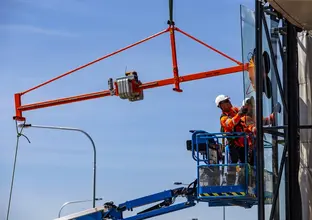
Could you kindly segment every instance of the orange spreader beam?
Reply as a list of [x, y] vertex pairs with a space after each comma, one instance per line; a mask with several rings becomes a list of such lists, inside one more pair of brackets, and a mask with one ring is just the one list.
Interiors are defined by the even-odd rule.
[[[168, 28], [151, 36], [116, 51], [112, 53], [106, 55], [86, 64], [74, 69], [67, 72], [59, 76], [40, 84], [25, 91], [20, 93], [16, 93], [14, 97], [15, 101], [15, 105], [16, 115], [12, 118], [19, 121], [24, 121], [23, 112], [37, 109], [61, 105], [82, 101], [99, 98], [107, 96], [112, 96], [109, 90], [85, 94], [46, 101], [29, 104], [22, 105], [22, 96], [29, 92], [37, 89], [59, 79], [100, 61], [147, 41], [161, 35], [162, 33], [170, 32], [170, 39], [172, 56], [173, 72], [173, 78], [170, 78], [156, 81], [142, 84], [138, 88], [142, 90], [159, 87], [169, 85], [174, 85], [173, 91], [182, 92], [180, 88], [180, 83], [189, 81], [202, 79], [211, 77], [224, 75], [243, 71], [247, 69], [248, 64], [244, 65], [240, 62], [234, 59], [214, 48], [192, 36], [178, 28], [174, 27], [174, 24], [169, 24]], [[181, 76], [179, 76], [176, 50], [175, 41], [175, 30], [181, 33], [225, 57], [231, 60], [237, 64], [236, 66], [215, 70], [204, 72], [197, 73]]]

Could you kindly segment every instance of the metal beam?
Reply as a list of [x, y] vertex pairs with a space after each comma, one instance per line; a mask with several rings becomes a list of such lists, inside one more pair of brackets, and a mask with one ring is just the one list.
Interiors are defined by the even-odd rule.
[[[280, 37], [278, 43], [279, 45], [279, 49], [281, 57], [282, 63], [284, 63], [284, 49], [281, 42]], [[285, 89], [284, 92], [285, 94]]]
[[263, 85], [262, 62], [262, 28], [263, 6], [261, 1], [255, 0], [255, 8], [256, 26], [255, 30], [256, 54], [256, 121], [257, 137], [256, 141], [257, 159], [257, 173], [258, 205], [258, 220], [265, 220], [264, 205], [264, 154], [263, 131], [263, 92], [262, 94], [263, 89]]
[[297, 54], [297, 32], [292, 24], [287, 21], [287, 48], [288, 46], [287, 55], [287, 80], [287, 88], [288, 86], [287, 96], [289, 109], [288, 114], [288, 150], [289, 148], [288, 161], [289, 171], [287, 180], [288, 180], [289, 187], [288, 188], [289, 192], [287, 212], [287, 219], [292, 220], [298, 220], [302, 219], [301, 204], [301, 198], [298, 180], [299, 162], [299, 138], [298, 131], [299, 119], [298, 121], [299, 109], [298, 97], [299, 95], [298, 83]]
[[282, 127], [284, 126], [276, 126], [272, 127], [265, 127], [263, 128], [263, 132], [269, 134], [277, 136], [282, 137], [284, 138], [285, 136], [285, 132], [279, 132], [278, 129], [280, 127], [284, 128]]
[[269, 131], [274, 130], [285, 129], [288, 127], [286, 126], [274, 126], [270, 127], [264, 127], [264, 131]]
[[283, 106], [287, 112], [288, 110], [288, 108], [286, 104], [284, 92], [282, 86], [276, 61], [274, 58], [275, 57], [274, 54], [273, 48], [270, 39], [270, 35], [264, 13], [263, 12], [262, 21], [263, 19], [264, 28], [266, 36], [267, 39], [270, 52], [271, 59], [273, 64], [274, 72], [276, 79], [276, 80], [280, 94], [283, 105]]
[[[279, 164], [278, 155], [279, 151], [278, 144], [278, 137], [280, 135], [275, 133], [275, 131], [272, 135], [272, 160], [273, 182], [273, 189], [274, 191], [277, 187], [279, 190], [279, 185], [278, 181], [280, 182], [279, 178], [278, 180], [279, 174]], [[279, 36], [279, 32], [275, 33], [274, 29], [278, 29], [279, 21], [278, 17], [275, 15], [270, 15], [269, 17], [271, 21], [270, 24], [270, 38], [268, 39], [267, 40], [270, 46], [272, 47], [273, 51], [273, 57], [271, 54], [271, 60], [272, 58], [273, 62], [277, 63], [278, 46]], [[273, 86], [272, 91], [271, 108], [273, 109], [276, 104], [278, 101], [278, 89], [275, 85], [277, 84], [277, 78], [271, 75], [271, 81]], [[279, 206], [279, 192], [277, 189], [276, 194], [276, 205], [274, 215], [274, 219], [280, 219]], [[279, 114], [275, 114], [275, 118], [273, 122], [273, 126], [278, 125]], [[265, 14], [263, 18], [266, 22], [266, 19]], [[281, 135], [285, 135], [282, 132]], [[279, 72], [277, 75], [279, 76]]]
[[[275, 130], [282, 129], [286, 129], [289, 127], [286, 125], [282, 126], [279, 126], [265, 127], [264, 128], [265, 131]], [[298, 125], [298, 129], [312, 129], [312, 125]]]
[[[288, 66], [287, 63], [288, 59], [287, 54], [288, 49], [287, 42], [287, 34], [282, 36], [283, 52], [283, 58], [284, 56], [283, 65], [283, 86], [285, 95], [289, 94], [288, 93], [288, 85], [287, 70]], [[289, 175], [289, 167], [288, 163], [289, 159], [287, 156], [285, 163], [285, 199], [284, 203], [285, 207], [285, 215], [287, 220], [289, 219], [288, 216], [288, 210], [291, 208], [289, 202], [289, 185], [287, 180]], [[284, 108], [283, 110], [285, 133], [285, 135], [284, 140], [287, 142], [284, 144], [288, 144], [288, 113]], [[287, 29], [287, 24], [285, 20], [283, 20], [283, 24]], [[288, 99], [286, 99], [287, 105], [288, 103]]]
[[300, 129], [312, 129], [312, 125], [301, 125], [297, 127]]
[[[274, 186], [273, 199], [272, 207], [271, 209], [270, 216], [270, 220], [277, 219], [274, 213], [275, 213], [276, 207], [279, 203], [278, 202], [279, 189], [283, 172], [284, 167], [287, 155], [287, 149], [288, 147], [287, 142], [284, 147], [283, 153], [282, 155], [281, 162], [278, 173], [277, 181]], [[279, 220], [279, 215], [278, 218]]]
[[284, 137], [285, 133], [276, 131], [274, 130], [269, 130], [262, 132], [265, 133], [277, 136], [282, 137]]

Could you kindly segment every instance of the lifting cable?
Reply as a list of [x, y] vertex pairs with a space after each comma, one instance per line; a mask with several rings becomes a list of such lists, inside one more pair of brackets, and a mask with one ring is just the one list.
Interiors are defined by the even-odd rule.
[[22, 134], [23, 129], [26, 122], [26, 119], [24, 122], [21, 127], [20, 132], [18, 128], [17, 120], [15, 120], [16, 124], [17, 139], [16, 142], [15, 152], [13, 168], [12, 174], [12, 178], [10, 188], [10, 192], [8, 206], [7, 214], [6, 219], [7, 220], [9, 219], [9, 217], [11, 202], [12, 194], [14, 182], [15, 172], [17, 157], [18, 150], [19, 144], [19, 140], [22, 135], [28, 142], [29, 143], [31, 143], [29, 139], [26, 135]]

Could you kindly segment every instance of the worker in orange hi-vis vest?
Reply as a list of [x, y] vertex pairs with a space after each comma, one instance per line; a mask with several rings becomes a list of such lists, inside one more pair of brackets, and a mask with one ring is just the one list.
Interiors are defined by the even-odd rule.
[[[254, 97], [253, 96], [249, 98], [245, 98], [241, 104], [247, 108], [247, 112], [244, 117], [243, 119], [249, 129], [247, 129], [253, 131], [256, 136], [255, 119], [255, 115], [254, 111], [255, 103]], [[271, 125], [274, 123], [276, 113], [280, 113], [281, 111], [281, 105], [282, 104], [278, 103], [274, 106], [272, 113], [268, 116], [263, 118], [263, 124], [264, 126]]]
[[[242, 118], [242, 120], [245, 125], [245, 132], [247, 133], [251, 131], [255, 138], [256, 136], [256, 123], [254, 111], [255, 103], [254, 97], [253, 96], [249, 98], [245, 98], [242, 103], [243, 107], [244, 105], [246, 109], [247, 107], [247, 112]], [[263, 125], [266, 126], [271, 125], [274, 123], [276, 115], [276, 113], [280, 113], [281, 111], [281, 105], [282, 104], [278, 103], [274, 106], [273, 111], [269, 116], [263, 118]], [[249, 145], [252, 149], [254, 146], [255, 141], [251, 142], [250, 141], [252, 141], [250, 138], [249, 141]], [[251, 162], [252, 164], [254, 163], [252, 162]]]
[[[242, 117], [247, 113], [248, 109], [244, 106], [240, 108], [233, 106], [231, 102], [229, 97], [225, 95], [218, 95], [215, 100], [216, 106], [221, 109], [222, 112], [220, 118], [221, 132], [233, 133], [231, 132], [244, 132], [248, 129], [243, 122]], [[228, 137], [232, 135], [227, 135], [227, 140], [229, 148], [230, 154], [230, 158], [232, 165], [238, 162], [245, 163], [245, 141], [244, 137], [238, 137], [234, 133], [233, 137]], [[232, 186], [235, 182], [236, 176], [236, 170], [235, 166], [228, 166], [228, 174], [227, 183]], [[243, 177], [238, 179], [244, 180]]]
[[254, 111], [254, 99], [252, 96], [251, 98], [247, 98], [243, 100], [242, 104], [247, 110], [246, 114], [243, 116], [241, 120], [243, 121], [245, 127], [245, 131], [248, 136], [248, 147], [249, 145], [248, 154], [248, 162], [252, 167], [254, 164], [254, 155], [253, 153], [255, 140], [256, 134], [255, 116]]
[[[252, 97], [246, 98], [243, 100], [242, 105], [246, 107], [248, 111], [247, 112], [242, 118], [242, 120], [244, 123], [246, 128], [245, 132], [247, 133], [251, 131], [253, 132], [250, 136], [249, 134], [248, 143], [249, 147], [248, 156], [248, 162], [250, 166], [254, 166], [254, 152], [256, 133], [256, 127], [254, 110], [255, 105], [255, 101], [253, 95]], [[277, 103], [273, 109], [273, 112], [268, 116], [263, 118], [263, 125], [265, 126], [273, 124], [275, 120], [275, 117], [276, 113], [280, 113], [281, 111], [281, 104]], [[253, 176], [251, 172], [250, 173], [251, 180], [249, 183], [250, 186], [255, 187], [255, 173]]]

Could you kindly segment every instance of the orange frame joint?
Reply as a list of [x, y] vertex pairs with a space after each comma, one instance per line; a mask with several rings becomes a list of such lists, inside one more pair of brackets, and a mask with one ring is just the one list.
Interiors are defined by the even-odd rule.
[[13, 118], [14, 120], [21, 121], [25, 121], [25, 119], [26, 118], [22, 117], [22, 110], [20, 110], [21, 104], [21, 95], [20, 93], [16, 93], [14, 96], [15, 106], [16, 114]]

